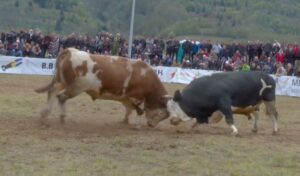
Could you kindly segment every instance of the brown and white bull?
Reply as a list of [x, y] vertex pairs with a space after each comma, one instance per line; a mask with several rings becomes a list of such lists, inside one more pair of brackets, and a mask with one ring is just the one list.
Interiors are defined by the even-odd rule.
[[64, 123], [66, 114], [65, 104], [67, 100], [76, 96], [83, 92], [87, 93], [94, 100], [98, 99], [111, 100], [115, 100], [121, 102], [125, 107], [126, 111], [124, 121], [125, 123], [129, 123], [129, 117], [133, 110], [136, 110], [137, 114], [141, 115], [145, 112], [147, 122], [149, 126], [155, 126], [161, 121], [167, 118], [169, 114], [166, 107], [167, 100], [164, 98], [167, 92], [156, 74], [152, 68], [144, 62], [135, 60], [130, 60], [126, 58], [117, 56], [109, 56], [89, 54], [89, 53], [72, 48], [62, 50], [57, 60], [55, 73], [51, 83], [44, 87], [35, 90], [39, 93], [48, 91], [48, 100], [45, 108], [42, 110], [41, 115], [42, 122], [45, 122], [45, 118], [50, 114], [54, 102], [58, 99], [61, 111], [60, 118], [61, 123]]

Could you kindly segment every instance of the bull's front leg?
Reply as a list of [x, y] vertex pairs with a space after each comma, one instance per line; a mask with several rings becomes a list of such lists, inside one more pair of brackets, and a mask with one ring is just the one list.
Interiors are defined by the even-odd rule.
[[230, 105], [230, 103], [226, 103], [226, 105], [221, 108], [220, 107], [220, 111], [224, 114], [226, 121], [226, 122], [230, 127], [232, 129], [232, 133], [230, 133], [234, 136], [238, 136], [239, 133], [238, 130], [234, 124], [233, 113], [230, 106], [227, 106], [228, 105]]
[[221, 112], [224, 114], [226, 122], [230, 127], [232, 129], [232, 133], [230, 133], [234, 136], [238, 136], [239, 133], [238, 130], [234, 124], [234, 121], [232, 112], [230, 108], [224, 108], [226, 109], [222, 109]]

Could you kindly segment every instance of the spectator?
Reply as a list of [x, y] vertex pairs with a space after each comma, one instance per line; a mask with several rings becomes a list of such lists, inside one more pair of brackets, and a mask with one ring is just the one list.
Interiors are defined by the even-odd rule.
[[179, 46], [177, 57], [176, 63], [178, 64], [182, 64], [184, 56], [184, 52], [183, 45], [182, 42]]
[[266, 73], [270, 74], [274, 73], [274, 70], [275, 66], [273, 61], [272, 63], [272, 60], [270, 56], [268, 57], [267, 58], [267, 59], [263, 66], [262, 71]]
[[23, 50], [23, 56], [26, 57], [31, 57], [32, 55], [32, 51], [31, 53], [32, 49], [31, 51], [32, 48], [30, 43], [26, 42]]
[[3, 42], [2, 44], [2, 40], [0, 40], [0, 55], [7, 55], [8, 52], [5, 48]]
[[285, 58], [285, 57], [284, 53], [282, 49], [280, 49], [278, 53], [276, 55], [276, 62], [282, 62], [280, 63], [284, 64]]
[[[179, 41], [172, 38], [166, 41], [166, 45], [164, 39], [150, 37], [146, 38], [140, 37], [136, 37], [133, 42], [132, 51], [132, 57], [154, 65], [173, 66], [173, 61], [185, 68], [205, 69], [226, 71], [239, 70], [261, 70], [270, 74], [278, 72], [283, 69], [274, 63], [279, 62], [286, 71], [288, 75], [293, 75], [300, 76], [300, 62], [299, 45], [295, 43], [293, 44], [281, 44], [275, 40], [274, 44], [258, 42], [248, 42], [248, 44], [234, 43], [219, 44], [218, 42], [213, 43], [209, 40], [204, 40], [200, 42], [192, 40], [185, 40]], [[107, 32], [99, 32], [94, 38], [88, 34], [78, 34], [72, 33], [66, 37], [62, 36], [60, 38], [57, 34], [43, 35], [39, 29], [31, 30], [21, 30], [17, 32], [13, 30], [0, 33], [0, 54], [7, 55], [44, 58], [45, 57], [57, 57], [61, 48], [74, 47], [81, 50], [96, 54], [117, 55], [128, 57], [128, 44], [124, 38], [119, 34], [115, 36]], [[162, 54], [166, 52], [166, 57]]]
[[172, 66], [173, 64], [173, 60], [169, 54], [168, 53], [163, 61], [163, 66]]
[[23, 55], [22, 51], [19, 46], [19, 42], [17, 41], [13, 43], [10, 51], [10, 55], [20, 57], [24, 56]]
[[243, 63], [241, 69], [243, 71], [250, 71], [250, 67], [247, 63], [243, 61]]
[[294, 70], [295, 74], [294, 75], [299, 77], [300, 75], [300, 58], [299, 45], [295, 45], [294, 48], [294, 53], [295, 63]]
[[293, 66], [291, 63], [288, 63], [286, 66], [287, 77], [288, 76], [293, 76], [294, 73]]
[[277, 62], [276, 65], [276, 71], [275, 75], [278, 76], [282, 76], [287, 75], [287, 73], [284, 67], [283, 68], [283, 63], [281, 62]]
[[38, 43], [36, 43], [32, 48], [32, 57], [40, 58], [42, 54], [42, 52], [40, 47]]
[[59, 35], [53, 34], [51, 37], [51, 39], [49, 45], [48, 53], [48, 57], [56, 58], [58, 55], [59, 50], [60, 46], [60, 40], [58, 36]]

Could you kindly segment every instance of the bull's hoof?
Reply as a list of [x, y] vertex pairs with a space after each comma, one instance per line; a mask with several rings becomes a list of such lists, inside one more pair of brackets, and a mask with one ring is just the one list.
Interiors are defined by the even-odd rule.
[[48, 109], [45, 109], [41, 111], [41, 117], [42, 119], [46, 118], [49, 114], [50, 113]]
[[238, 132], [239, 131], [234, 131], [230, 134], [233, 136], [238, 137], [240, 136]]
[[144, 111], [140, 109], [136, 109], [136, 111], [139, 116], [143, 115]]
[[128, 125], [129, 123], [129, 119], [127, 118], [123, 118], [125, 119], [121, 122], [124, 124]]
[[62, 115], [60, 117], [60, 122], [61, 124], [65, 124], [65, 117], [66, 116]]
[[170, 122], [171, 124], [176, 126], [180, 124], [179, 123], [182, 121], [178, 118], [173, 118], [169, 120], [171, 121]]
[[138, 124], [134, 124], [136, 125], [132, 125], [131, 128], [134, 130], [140, 130], [142, 127], [142, 125]]
[[279, 132], [277, 131], [273, 131], [272, 134], [273, 136], [278, 135], [279, 135]]
[[47, 121], [46, 119], [42, 118], [40, 120], [40, 125], [45, 128], [49, 128], [50, 126], [50, 125]]
[[252, 129], [252, 131], [251, 129], [252, 133], [256, 134], [258, 131], [257, 129]]

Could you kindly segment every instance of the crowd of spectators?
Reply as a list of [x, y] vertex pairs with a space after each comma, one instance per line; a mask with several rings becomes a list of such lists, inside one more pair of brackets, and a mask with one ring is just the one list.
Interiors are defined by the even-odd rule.
[[[291, 43], [283, 44], [276, 41], [263, 43], [259, 41], [244, 43], [220, 43], [216, 42], [214, 43], [209, 40], [198, 41], [192, 40], [185, 40], [136, 37], [133, 41], [131, 58], [136, 59], [140, 59], [152, 65], [157, 66], [161, 65], [166, 66], [179, 66], [185, 68], [202, 69], [228, 71], [239, 70], [260, 70], [270, 74], [285, 75], [291, 75], [300, 76], [300, 58], [299, 45], [296, 43]], [[45, 36], [39, 29], [33, 30], [25, 30], [5, 32], [1, 32], [0, 49], [0, 55], [4, 55], [22, 57], [51, 58], [55, 58], [61, 49], [65, 48], [72, 47], [92, 53], [96, 54], [117, 55], [128, 57], [128, 42], [118, 33], [114, 35], [107, 32], [100, 32], [94, 36], [87, 34], [83, 34], [77, 35], [73, 33], [67, 36], [60, 36], [54, 33]]]

